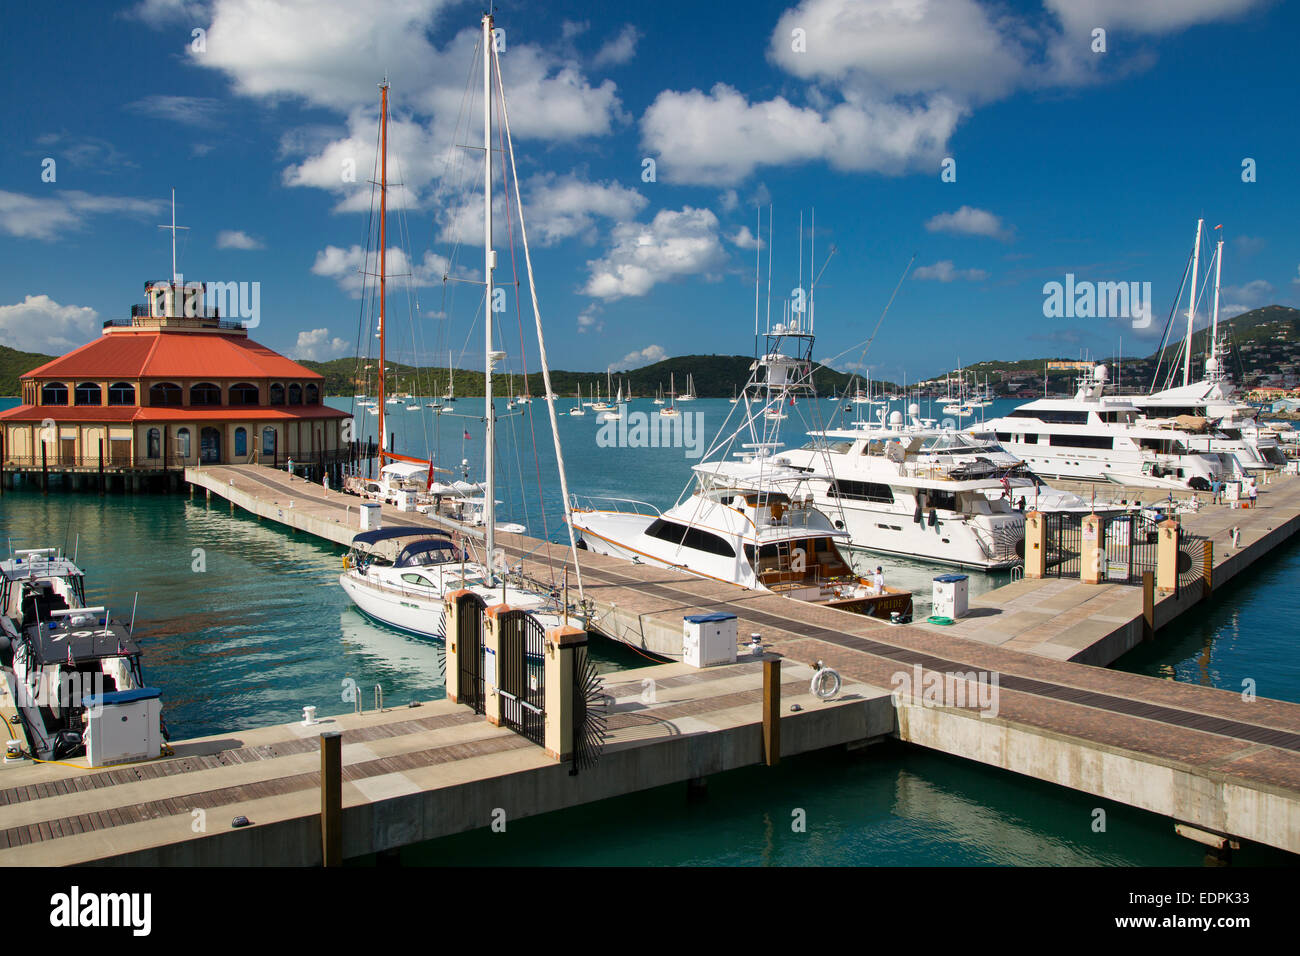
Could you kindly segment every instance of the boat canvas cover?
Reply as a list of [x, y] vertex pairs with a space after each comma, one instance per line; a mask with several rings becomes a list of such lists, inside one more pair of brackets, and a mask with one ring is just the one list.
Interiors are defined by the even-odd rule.
[[437, 540], [450, 540], [450, 533], [436, 529], [418, 526], [394, 526], [360, 533], [353, 537], [352, 547], [369, 555], [394, 563], [407, 547], [418, 541]]
[[461, 560], [461, 554], [451, 540], [445, 538], [437, 537], [417, 541], [407, 544], [401, 551], [394, 562], [395, 567], [400, 568], [442, 563]]
[[429, 469], [427, 465], [420, 465], [411, 463], [397, 462], [385, 466], [380, 470], [381, 475], [386, 477], [390, 480], [402, 481], [427, 480]]
[[32, 648], [36, 662], [41, 666], [67, 663], [70, 649], [73, 662], [80, 663], [110, 658], [139, 656], [140, 648], [131, 638], [125, 627], [115, 622], [110, 623], [106, 629], [102, 619], [93, 624], [79, 625], [51, 624], [45, 621], [26, 630], [28, 642]]

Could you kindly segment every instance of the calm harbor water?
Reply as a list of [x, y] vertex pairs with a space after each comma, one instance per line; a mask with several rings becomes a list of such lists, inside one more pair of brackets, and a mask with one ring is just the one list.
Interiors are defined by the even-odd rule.
[[[352, 680], [370, 702], [377, 683], [389, 705], [443, 696], [442, 648], [371, 623], [350, 607], [337, 583], [342, 549], [187, 495], [42, 494], [30, 488], [0, 498], [0, 543], [7, 548], [64, 545], [88, 573], [88, 599], [126, 617], [139, 593], [137, 626], [149, 679], [163, 688], [169, 728], [176, 738], [221, 733], [298, 719], [306, 703], [329, 715], [352, 709], [343, 692]], [[875, 865], [1097, 864], [1199, 865], [1202, 854], [1163, 818], [964, 761], [899, 747], [884, 747], [856, 755], [819, 754], [713, 778], [705, 801], [687, 804], [683, 787], [668, 787], [533, 819], [510, 820], [506, 834], [479, 831], [405, 850], [404, 861], [446, 864]], [[1300, 543], [1291, 543], [1144, 648], [1118, 662], [1122, 669], [1236, 690], [1251, 678], [1261, 695], [1300, 702], [1294, 629], [1277, 625], [1300, 568]], [[695, 462], [680, 448], [602, 447], [591, 411], [582, 418], [560, 417], [572, 492], [640, 498], [663, 508], [677, 499]], [[564, 533], [544, 403], [533, 403], [528, 414], [504, 420], [501, 455], [504, 511], [554, 540]], [[417, 425], [424, 415], [394, 413], [399, 451], [422, 455], [436, 447], [439, 462], [469, 460], [471, 478], [481, 472], [481, 400], [461, 399], [458, 414]], [[943, 570], [917, 562], [885, 561], [887, 579], [929, 592], [929, 578]], [[701, 400], [681, 408], [702, 414], [706, 441], [732, 407], [726, 400]], [[645, 659], [607, 641], [596, 649], [603, 668], [638, 667]], [[1236, 857], [1242, 864], [1287, 862], [1282, 854], [1251, 846]], [[1100, 805], [1108, 813], [1105, 833], [1092, 832], [1093, 810]], [[992, 575], [971, 575], [976, 592], [1002, 583]], [[807, 832], [791, 831], [794, 811], [806, 814]], [[803, 441], [795, 418], [786, 440]], [[642, 399], [632, 409], [652, 411]]]

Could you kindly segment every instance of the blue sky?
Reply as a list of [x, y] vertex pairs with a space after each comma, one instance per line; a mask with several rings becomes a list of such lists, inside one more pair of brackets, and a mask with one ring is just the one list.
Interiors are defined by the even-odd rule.
[[[501, 60], [552, 366], [591, 370], [640, 364], [668, 355], [752, 350], [756, 211], [774, 204], [773, 316], [798, 282], [798, 215], [815, 213], [817, 269], [835, 246], [817, 291], [818, 355], [886, 377], [915, 379], [981, 359], [1083, 354], [1150, 353], [1180, 281], [1199, 217], [1224, 237], [1224, 311], [1300, 301], [1294, 38], [1300, 31], [1296, 5], [1267, 0], [804, 0], [800, 3], [517, 3], [497, 16], [506, 38]], [[81, 4], [55, 12], [9, 3], [3, 13], [6, 147], [0, 158], [0, 344], [59, 353], [87, 341], [170, 271], [167, 195], [177, 188], [181, 271], [190, 279], [261, 283], [259, 341], [299, 358], [355, 355], [362, 301], [355, 292], [368, 218], [379, 82], [387, 71], [393, 96], [389, 175], [403, 178], [407, 234], [388, 234], [413, 271], [421, 314], [412, 319], [405, 288], [396, 280], [389, 339], [396, 358], [481, 365], [475, 287], [456, 282], [445, 299], [441, 273], [482, 274], [471, 157], [456, 132], [482, 4], [436, 0], [269, 2], [262, 0], [149, 0], [131, 5]], [[1141, 332], [1128, 319], [1044, 317], [1044, 282], [1084, 280], [1151, 282], [1155, 323]], [[914, 265], [865, 360], [860, 349], [912, 255]], [[514, 292], [509, 288], [503, 343], [519, 368]], [[509, 277], [509, 248], [501, 244], [498, 281]], [[956, 160], [956, 182], [941, 181], [944, 159]], [[351, 157], [358, 183], [345, 183], [339, 169]], [[1243, 160], [1254, 159], [1255, 182], [1242, 182]], [[655, 159], [655, 182], [643, 181], [644, 159]]]

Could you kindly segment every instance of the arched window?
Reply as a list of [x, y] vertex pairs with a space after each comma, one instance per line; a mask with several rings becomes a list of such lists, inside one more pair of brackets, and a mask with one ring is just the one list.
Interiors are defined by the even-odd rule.
[[98, 406], [102, 404], [102, 388], [95, 382], [84, 382], [77, 385], [74, 392], [74, 401], [76, 406]]
[[108, 391], [108, 405], [113, 406], [131, 406], [136, 404], [136, 394], [134, 385], [126, 382], [118, 382], [110, 385]]
[[256, 385], [249, 383], [238, 383], [230, 386], [228, 403], [232, 406], [243, 405], [258, 405], [260, 400], [260, 389]]
[[269, 395], [271, 406], [281, 405], [285, 405], [285, 389], [283, 384], [277, 383], [271, 385]]
[[313, 383], [307, 385], [305, 389], [305, 400], [306, 404], [315, 404], [319, 403], [320, 399], [318, 386]]
[[64, 383], [52, 382], [41, 386], [41, 405], [68, 405], [68, 389]]
[[247, 430], [243, 427], [236, 427], [234, 437], [234, 454], [239, 457], [248, 455], [247, 446]]
[[295, 383], [289, 386], [288, 393], [288, 405], [298, 405], [302, 404], [302, 388], [299, 384]]
[[276, 432], [274, 428], [270, 427], [265, 427], [262, 433], [262, 456], [276, 456]]
[[180, 459], [188, 459], [191, 455], [191, 434], [188, 428], [181, 427], [177, 432], [176, 439], [177, 454]]
[[190, 406], [220, 406], [222, 402], [221, 388], [215, 384], [208, 382], [192, 385], [190, 392]]
[[151, 386], [149, 392], [149, 405], [155, 407], [181, 406], [183, 402], [183, 393], [181, 387], [174, 383], [158, 383]]
[[150, 428], [147, 433], [147, 457], [151, 459], [156, 459], [161, 457], [161, 449], [160, 430], [157, 428]]

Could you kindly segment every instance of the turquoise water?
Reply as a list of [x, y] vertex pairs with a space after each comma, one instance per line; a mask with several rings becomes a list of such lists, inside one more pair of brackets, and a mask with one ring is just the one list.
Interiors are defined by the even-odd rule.
[[[15, 547], [64, 544], [88, 573], [88, 599], [127, 617], [139, 592], [137, 631], [144, 647], [146, 676], [163, 689], [168, 725], [176, 737], [214, 734], [298, 719], [308, 703], [325, 715], [352, 709], [343, 698], [344, 681], [355, 681], [369, 705], [377, 683], [389, 704], [443, 696], [441, 647], [373, 624], [352, 609], [336, 583], [342, 549], [187, 495], [98, 495], [25, 490], [0, 498], [0, 534]], [[666, 787], [538, 818], [511, 820], [504, 835], [485, 829], [405, 850], [406, 862], [452, 864], [762, 864], [931, 865], [1066, 864], [1199, 865], [1200, 848], [1174, 835], [1167, 819], [957, 759], [889, 746], [863, 754], [823, 753], [712, 778], [706, 800], [688, 803], [682, 786]], [[1300, 701], [1294, 629], [1279, 627], [1276, 609], [1289, 597], [1300, 566], [1300, 543], [1289, 545], [1192, 616], [1119, 663], [1125, 669], [1236, 689], [1250, 676], [1265, 696]], [[559, 421], [574, 493], [639, 497], [663, 508], [677, 499], [694, 462], [682, 449], [601, 447], [592, 413]], [[527, 453], [502, 465], [516, 489], [505, 510], [555, 540], [563, 531], [544, 404], [534, 403], [528, 416], [505, 420], [501, 441], [522, 441]], [[437, 444], [440, 460], [481, 457], [482, 426], [478, 419], [442, 417], [420, 449]], [[602, 668], [628, 668], [644, 661], [616, 644], [597, 647]], [[703, 414], [709, 438], [731, 406], [724, 400], [700, 400], [689, 410]], [[888, 564], [893, 581], [911, 574], [926, 591], [935, 567]], [[534, 468], [530, 436], [536, 431], [544, 493], [517, 476]], [[1276, 863], [1291, 859], [1256, 846], [1238, 853], [1237, 862]], [[398, 449], [413, 452], [420, 428], [399, 428]], [[1105, 833], [1092, 832], [1093, 810], [1100, 806], [1108, 813]], [[795, 809], [807, 816], [806, 833], [790, 829]], [[974, 576], [976, 589], [997, 584], [993, 576]]]

